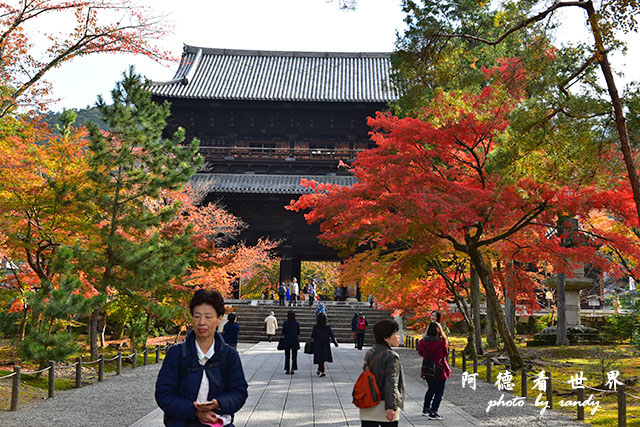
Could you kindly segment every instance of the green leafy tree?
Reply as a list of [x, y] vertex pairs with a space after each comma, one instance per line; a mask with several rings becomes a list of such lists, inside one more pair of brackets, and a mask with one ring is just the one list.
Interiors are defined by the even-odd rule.
[[[113, 104], [107, 104], [100, 96], [96, 105], [111, 131], [104, 132], [95, 124], [89, 124], [90, 153], [88, 178], [93, 189], [85, 195], [96, 204], [92, 220], [98, 232], [98, 238], [83, 254], [84, 269], [99, 294], [125, 294], [134, 305], [145, 311], [163, 311], [163, 306], [157, 302], [172, 288], [172, 280], [183, 276], [195, 255], [189, 229], [162, 228], [158, 225], [167, 224], [179, 209], [179, 203], [167, 204], [160, 209], [150, 209], [146, 201], [158, 198], [161, 190], [178, 190], [187, 182], [203, 162], [198, 150], [199, 142], [195, 139], [184, 146], [185, 132], [180, 128], [169, 138], [164, 138], [162, 133], [171, 110], [168, 101], [160, 105], [153, 102], [146, 82], [131, 68], [112, 92]], [[90, 342], [92, 357], [97, 357], [97, 327], [102, 308], [96, 308], [90, 317]]]
[[25, 339], [19, 342], [18, 348], [22, 359], [38, 361], [42, 367], [50, 360], [62, 361], [72, 354], [77, 351], [76, 336], [70, 329], [71, 321], [87, 315], [96, 307], [105, 303], [105, 297], [101, 295], [89, 296], [83, 293], [83, 285], [79, 279], [74, 276], [73, 255], [72, 250], [67, 247], [61, 247], [51, 267], [60, 283], [54, 283], [50, 286], [41, 287], [27, 296], [28, 304], [33, 313], [33, 317], [38, 320], [28, 331]]

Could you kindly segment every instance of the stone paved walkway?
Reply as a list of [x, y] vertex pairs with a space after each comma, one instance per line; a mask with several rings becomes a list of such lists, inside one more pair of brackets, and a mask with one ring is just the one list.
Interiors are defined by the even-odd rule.
[[[238, 427], [359, 426], [358, 409], [351, 402], [351, 393], [353, 385], [362, 368], [364, 352], [354, 349], [351, 343], [337, 348], [332, 346], [334, 363], [327, 364], [327, 376], [322, 378], [316, 376], [316, 365], [312, 365], [312, 356], [299, 353], [298, 360], [299, 369], [295, 375], [286, 375], [283, 370], [284, 362], [283, 351], [276, 351], [276, 343], [262, 342], [243, 352], [241, 356], [246, 377], [249, 383], [249, 397], [244, 407], [236, 416], [234, 424]], [[425, 391], [425, 385], [405, 374], [406, 384], [405, 407], [401, 414], [400, 425], [407, 426], [425, 425], [440, 426], [480, 426], [480, 422], [462, 410], [446, 401], [442, 402], [440, 412], [444, 419], [440, 421], [430, 421], [421, 415], [422, 403]], [[162, 412], [157, 409], [130, 427], [162, 427]]]

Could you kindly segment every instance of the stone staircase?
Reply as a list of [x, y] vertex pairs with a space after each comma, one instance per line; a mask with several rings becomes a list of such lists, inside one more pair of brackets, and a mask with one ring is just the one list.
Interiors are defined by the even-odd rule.
[[[278, 322], [278, 329], [274, 338], [277, 340], [281, 335], [282, 326], [287, 317], [287, 311], [292, 310], [296, 312], [296, 319], [300, 325], [300, 341], [304, 342], [308, 340], [311, 334], [312, 328], [316, 323], [315, 306], [301, 305], [295, 307], [279, 306], [276, 301], [264, 300], [226, 300], [227, 305], [231, 305], [233, 311], [237, 316], [236, 320], [240, 326], [240, 331], [238, 337], [240, 343], [255, 343], [268, 340], [264, 329], [264, 318], [273, 310]], [[376, 309], [370, 309], [368, 303], [350, 303], [329, 301], [325, 303], [328, 321], [339, 343], [353, 344], [351, 326], [353, 315], [358, 312], [363, 312], [369, 324], [365, 334], [365, 346], [374, 344], [373, 325], [378, 321], [385, 318], [391, 318], [390, 312]]]

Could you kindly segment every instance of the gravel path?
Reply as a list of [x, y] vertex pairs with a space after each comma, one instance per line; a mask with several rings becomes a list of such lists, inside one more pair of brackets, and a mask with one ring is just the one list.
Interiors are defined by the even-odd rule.
[[[0, 412], [0, 426], [57, 427], [110, 427], [129, 426], [158, 407], [154, 397], [155, 383], [161, 364], [153, 364], [132, 369], [123, 369], [121, 376], [108, 376], [105, 381], [86, 386], [80, 389], [74, 389], [56, 393], [54, 398], [35, 403], [20, 405], [17, 412]], [[240, 344], [237, 349], [241, 352], [253, 346], [253, 344]]]
[[11, 426], [48, 427], [56, 426], [65, 427], [99, 427], [128, 426], [157, 407], [153, 393], [155, 382], [160, 365], [141, 366], [135, 370], [129, 369], [123, 370], [122, 375], [107, 378], [102, 382], [76, 389], [56, 393], [56, 397], [36, 403], [20, 405], [17, 412], [0, 412], [0, 426]]
[[[516, 426], [521, 427], [528, 426], [583, 426], [590, 425], [578, 421], [573, 417], [557, 411], [546, 410], [544, 415], [540, 417], [540, 409], [528, 401], [521, 407], [492, 407], [488, 413], [486, 409], [490, 400], [499, 400], [501, 395], [504, 394], [503, 401], [512, 400], [516, 395], [501, 391], [494, 385], [480, 379], [476, 380], [476, 390], [474, 391], [468, 387], [462, 389], [462, 371], [458, 368], [452, 368], [452, 376], [446, 383], [443, 399], [450, 402], [479, 420], [487, 426]], [[418, 377], [422, 361], [417, 352], [406, 348], [397, 349], [401, 357], [405, 376]], [[584, 417], [588, 420], [588, 412], [591, 408], [586, 408]], [[554, 397], [554, 405], [558, 404], [560, 398]], [[498, 374], [496, 370], [494, 377]], [[472, 370], [472, 366], [467, 366]]]

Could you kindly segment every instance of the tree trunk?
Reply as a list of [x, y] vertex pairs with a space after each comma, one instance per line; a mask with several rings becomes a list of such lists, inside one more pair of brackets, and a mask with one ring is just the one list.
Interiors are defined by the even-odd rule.
[[557, 328], [556, 345], [569, 345], [567, 334], [566, 311], [565, 275], [562, 271], [557, 276], [558, 283], [557, 288]]
[[26, 332], [26, 325], [28, 317], [28, 311], [26, 307], [25, 307], [23, 311], [23, 316], [19, 329], [19, 338], [20, 342], [24, 341], [25, 336]]
[[488, 305], [491, 305], [496, 316], [497, 329], [504, 344], [505, 349], [510, 359], [512, 370], [517, 370], [523, 367], [524, 362], [517, 346], [507, 327], [504, 313], [500, 305], [493, 283], [491, 276], [491, 272], [489, 268], [486, 264], [481, 254], [477, 248], [469, 247], [469, 253], [470, 259], [476, 269], [485, 291]]
[[89, 320], [89, 336], [91, 359], [93, 360], [97, 359], [99, 355], [97, 338], [98, 334], [98, 323], [101, 312], [100, 308], [96, 308], [91, 314]]
[[476, 348], [477, 348], [476, 342], [475, 329], [472, 324], [466, 324], [467, 334], [468, 339], [467, 344], [464, 350], [464, 353], [468, 354], [472, 360], [477, 354]]
[[512, 293], [510, 290], [513, 284], [513, 267], [511, 263], [508, 263], [505, 274], [505, 285], [504, 289], [505, 303], [505, 318], [508, 329], [512, 337], [515, 337], [515, 304], [512, 298]]
[[498, 345], [494, 327], [495, 319], [495, 315], [491, 305], [489, 303], [487, 297], [486, 306], [486, 319], [485, 332], [487, 339], [487, 343], [490, 348], [496, 348]]
[[454, 296], [454, 300], [459, 310], [463, 316], [464, 323], [466, 327], [468, 339], [464, 352], [472, 357], [477, 354], [476, 353], [475, 335], [473, 322], [470, 309], [466, 301], [455, 289], [455, 285], [453, 283], [448, 287], [450, 291]]
[[482, 344], [482, 336], [479, 300], [480, 298], [479, 285], [479, 281], [477, 273], [472, 265], [470, 268], [470, 284], [471, 296], [472, 314], [475, 346], [477, 355], [481, 355], [485, 354], [485, 350]]
[[627, 126], [622, 102], [618, 93], [613, 74], [608, 59], [607, 52], [604, 46], [601, 30], [599, 26], [597, 14], [591, 1], [584, 3], [595, 41], [598, 61], [604, 76], [608, 91], [611, 98], [615, 116], [615, 121], [619, 136], [620, 146], [632, 191], [633, 197], [636, 207], [636, 213], [640, 222], [640, 182], [636, 168], [634, 159], [630, 145]]
[[106, 310], [103, 314], [101, 321], [100, 336], [100, 347], [105, 349], [106, 345], [105, 335], [107, 318]]

